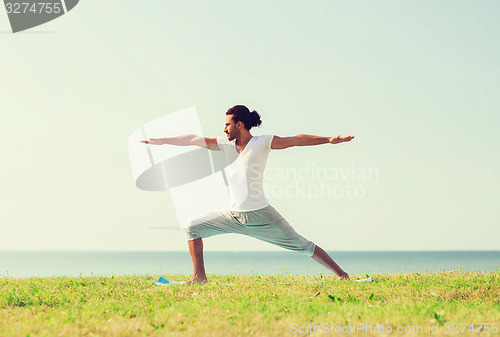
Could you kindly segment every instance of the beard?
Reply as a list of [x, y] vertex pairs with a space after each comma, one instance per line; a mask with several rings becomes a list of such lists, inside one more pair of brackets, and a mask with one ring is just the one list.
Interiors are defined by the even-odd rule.
[[236, 135], [228, 133], [227, 134], [228, 140], [231, 141], [235, 139], [236, 139]]

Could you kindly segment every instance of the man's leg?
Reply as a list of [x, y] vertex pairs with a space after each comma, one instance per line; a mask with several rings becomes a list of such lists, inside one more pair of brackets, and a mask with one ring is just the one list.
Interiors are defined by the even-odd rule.
[[206, 214], [200, 217], [192, 219], [190, 223], [185, 228], [187, 236], [189, 250], [193, 265], [193, 277], [186, 283], [203, 283], [207, 281], [204, 265], [203, 252], [203, 243], [202, 238], [204, 238], [220, 234], [229, 233], [236, 233], [240, 231], [241, 224], [234, 220], [231, 212], [227, 211], [226, 212], [217, 211]]
[[349, 275], [340, 268], [322, 248], [298, 234], [293, 228], [273, 207], [269, 205], [265, 208], [260, 210], [247, 212], [247, 218], [246, 231], [242, 233], [281, 247], [287, 249], [309, 254], [314, 245], [314, 251], [311, 257], [343, 279], [349, 279]]
[[198, 238], [193, 240], [188, 240], [188, 245], [193, 265], [193, 275], [191, 279], [186, 282], [188, 283], [205, 283], [207, 280], [204, 267], [203, 254], [203, 243], [202, 238]]
[[312, 258], [323, 265], [327, 268], [335, 272], [335, 274], [343, 279], [349, 279], [349, 275], [341, 269], [341, 267], [336, 264], [331, 258], [323, 249], [316, 245], [315, 248]]

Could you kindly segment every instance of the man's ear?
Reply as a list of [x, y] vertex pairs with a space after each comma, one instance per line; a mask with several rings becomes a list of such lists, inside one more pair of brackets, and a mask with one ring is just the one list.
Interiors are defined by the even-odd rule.
[[240, 121], [239, 120], [236, 124], [236, 127], [239, 129], [241, 129], [242, 125], [244, 127], [243, 123]]

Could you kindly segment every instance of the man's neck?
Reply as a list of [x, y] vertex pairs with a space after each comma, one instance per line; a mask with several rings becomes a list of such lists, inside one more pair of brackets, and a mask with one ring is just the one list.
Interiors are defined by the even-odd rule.
[[236, 145], [244, 147], [250, 140], [253, 136], [248, 131], [244, 133], [242, 133], [240, 137], [236, 139]]

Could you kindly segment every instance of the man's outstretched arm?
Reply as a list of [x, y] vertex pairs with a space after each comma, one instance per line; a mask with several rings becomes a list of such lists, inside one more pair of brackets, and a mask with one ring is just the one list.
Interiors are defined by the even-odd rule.
[[210, 138], [198, 136], [190, 134], [191, 135], [184, 135], [175, 137], [163, 138], [149, 138], [149, 140], [141, 140], [140, 142], [147, 144], [157, 145], [161, 145], [166, 144], [180, 146], [198, 146], [212, 150], [220, 150], [219, 146], [218, 146], [216, 138]]
[[336, 144], [351, 141], [355, 136], [340, 137], [340, 134], [336, 137], [325, 137], [310, 135], [300, 134], [300, 135], [289, 137], [282, 137], [274, 136], [274, 137], [271, 143], [271, 149], [284, 149], [295, 146], [307, 146], [323, 144], [328, 143], [332, 144]]

